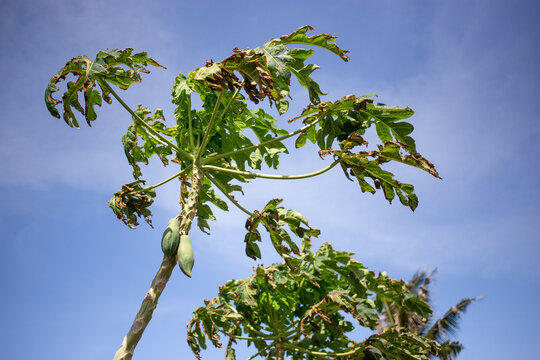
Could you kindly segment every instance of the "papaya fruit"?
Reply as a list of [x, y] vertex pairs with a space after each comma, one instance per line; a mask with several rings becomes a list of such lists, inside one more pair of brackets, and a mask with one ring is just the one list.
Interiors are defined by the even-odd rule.
[[180, 268], [185, 275], [191, 278], [191, 271], [193, 267], [194, 263], [194, 256], [191, 241], [188, 235], [181, 235], [177, 252], [177, 257]]
[[162, 237], [161, 243], [161, 247], [164, 254], [169, 257], [172, 257], [176, 255], [179, 246], [180, 240], [180, 224], [178, 218], [174, 217], [174, 218], [170, 219], [168, 225], [165, 230]]

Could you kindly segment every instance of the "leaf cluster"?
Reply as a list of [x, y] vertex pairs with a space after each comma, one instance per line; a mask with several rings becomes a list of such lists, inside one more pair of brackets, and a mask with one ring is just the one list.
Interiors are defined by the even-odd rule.
[[[457, 341], [453, 341], [449, 339], [449, 335], [455, 335], [459, 327], [459, 322], [460, 318], [466, 311], [469, 305], [475, 301], [482, 299], [482, 297], [464, 298], [458, 303], [450, 308], [440, 319], [434, 319], [431, 314], [426, 315], [417, 312], [413, 309], [402, 308], [390, 301], [384, 308], [379, 319], [378, 329], [381, 333], [386, 332], [390, 329], [399, 328], [427, 339], [433, 340], [440, 344], [440, 348], [438, 354], [439, 358], [445, 360], [455, 359], [463, 348], [463, 345]], [[413, 294], [419, 299], [429, 304], [430, 302], [430, 289], [429, 287], [432, 282], [435, 271], [429, 273], [424, 270], [415, 273], [411, 279], [406, 284], [408, 291]]]
[[[102, 104], [102, 99], [108, 103], [112, 103], [109, 84], [113, 84], [125, 90], [133, 83], [141, 82], [141, 73], [150, 73], [146, 67], [150, 65], [165, 68], [154, 60], [148, 57], [146, 52], [132, 54], [133, 48], [127, 48], [122, 50], [117, 49], [100, 51], [94, 60], [90, 60], [87, 56], [79, 56], [72, 59], [57, 73], [52, 77], [45, 91], [45, 103], [51, 115], [60, 118], [60, 114], [56, 106], [62, 102], [62, 117], [70, 127], [79, 127], [73, 109], [81, 113], [84, 117], [89, 126], [97, 117], [94, 106]], [[69, 75], [75, 76], [77, 80], [67, 82], [67, 89], [62, 96], [62, 100], [53, 99], [53, 93], [60, 90], [58, 83]], [[84, 96], [84, 109], [79, 100], [79, 92]], [[101, 93], [96, 89], [96, 84], [100, 87]]]
[[310, 227], [307, 220], [299, 212], [278, 206], [284, 199], [273, 199], [260, 211], [254, 211], [253, 215], [248, 218], [245, 225], [247, 232], [244, 239], [246, 246], [245, 251], [247, 256], [253, 259], [261, 258], [261, 253], [257, 242], [261, 240], [261, 235], [258, 229], [260, 224], [268, 231], [273, 246], [277, 253], [284, 258], [286, 263], [290, 268], [294, 268], [298, 266], [298, 260], [295, 256], [301, 255], [301, 250], [288, 233], [286, 227], [305, 244], [310, 244], [312, 236], [316, 237], [320, 234], [320, 230]]
[[[436, 177], [440, 177], [434, 165], [416, 151], [415, 141], [410, 137], [413, 127], [410, 123], [403, 121], [413, 115], [413, 111], [407, 107], [391, 106], [379, 103], [375, 103], [372, 96], [362, 96], [348, 95], [335, 102], [325, 102], [308, 106], [301, 114], [304, 124], [317, 124], [317, 127], [311, 127], [301, 132], [296, 141], [296, 147], [303, 147], [309, 140], [319, 146], [321, 156], [332, 154], [338, 159], [346, 177], [350, 179], [355, 176], [363, 192], [375, 193], [377, 189], [382, 189], [387, 200], [391, 203], [396, 194], [402, 204], [409, 207], [413, 210], [417, 207], [418, 201], [413, 185], [402, 183], [394, 178], [394, 174], [382, 169], [381, 165], [391, 161], [395, 161], [422, 169]], [[377, 134], [382, 143], [378, 145], [376, 150], [352, 152], [355, 148], [368, 145], [367, 141], [362, 137], [368, 128], [375, 124]], [[337, 141], [338, 149], [332, 149]]]
[[[307, 36], [306, 32], [314, 29], [308, 25], [300, 28], [289, 34], [271, 40], [262, 46], [254, 49], [234, 50], [234, 54], [218, 63], [208, 62], [205, 67], [197, 70], [194, 77], [195, 80], [204, 82], [215, 91], [220, 91], [225, 88], [232, 90], [241, 84], [250, 100], [257, 104], [261, 100], [267, 98], [276, 105], [280, 115], [288, 110], [288, 102], [286, 98], [289, 93], [290, 82], [292, 75], [308, 90], [310, 101], [317, 104], [320, 100], [320, 95], [324, 95], [319, 86], [311, 77], [312, 72], [319, 68], [316, 64], [305, 64], [306, 60], [313, 54], [313, 50], [301, 48], [288, 48], [287, 45], [303, 45], [320, 47], [332, 52], [345, 61], [350, 61], [346, 55], [347, 51], [340, 48], [335, 44], [336, 37], [326, 34]], [[234, 72], [238, 73], [244, 80], [242, 85], [237, 77]]]
[[[125, 133], [122, 137], [122, 142], [127, 160], [133, 169], [133, 177], [138, 181], [142, 175], [140, 167], [137, 163], [142, 163], [148, 165], [150, 159], [153, 155], [157, 155], [165, 167], [169, 164], [169, 158], [173, 152], [167, 144], [164, 144], [154, 137], [153, 137], [134, 119], [133, 123], [129, 125]], [[140, 105], [134, 111], [137, 116], [142, 119], [154, 129], [158, 132], [165, 135], [169, 135], [173, 132], [166, 125], [162, 109], [156, 109], [153, 115], [148, 116], [152, 112], [147, 108]], [[141, 146], [138, 146], [139, 140], [143, 140]]]
[[109, 205], [119, 220], [122, 220], [125, 224], [131, 228], [133, 228], [138, 225], [137, 217], [143, 217], [151, 227], [152, 223], [150, 217], [153, 213], [148, 209], [153, 202], [156, 195], [154, 190], [143, 190], [141, 186], [145, 182], [139, 181], [132, 183], [123, 185], [121, 190], [114, 194], [109, 201]]
[[352, 258], [353, 254], [334, 250], [330, 244], [324, 243], [317, 252], [312, 253], [308, 242], [304, 240], [302, 253], [298, 257], [298, 266], [292, 270], [285, 262], [267, 267], [259, 266], [251, 277], [240, 280], [232, 280], [220, 287], [218, 296], [194, 311], [192, 320], [188, 323], [188, 342], [197, 358], [206, 345], [207, 338], [215, 347], [222, 347], [221, 337], [229, 338], [225, 352], [234, 358], [234, 344], [240, 340], [246, 340], [248, 345], [257, 349], [254, 355], [276, 358], [276, 349], [283, 349], [286, 357], [294, 359], [305, 359], [343, 357], [361, 359], [427, 359], [436, 353], [438, 348], [436, 342], [395, 328], [381, 334], [375, 334], [364, 340], [355, 339], [352, 332], [356, 325], [374, 330], [378, 323], [379, 315], [386, 303], [391, 302], [401, 308], [429, 316], [431, 312], [429, 305], [412, 295], [408, 290], [404, 282], [391, 279], [383, 273], [377, 275]]
[[[415, 143], [411, 136], [414, 127], [404, 120], [414, 114], [410, 108], [374, 103], [374, 97], [349, 95], [333, 102], [321, 101], [322, 91], [312, 75], [318, 66], [309, 62], [315, 48], [323, 48], [348, 62], [347, 52], [336, 45], [336, 38], [328, 34], [306, 35], [312, 27], [304, 26], [287, 35], [272, 39], [260, 47], [242, 50], [234, 49], [232, 55], [219, 62], [208, 61], [206, 65], [190, 73], [177, 75], [172, 91], [172, 101], [176, 106], [173, 126], [166, 123], [161, 108], [153, 113], [141, 104], [133, 111], [119, 98], [110, 85], [126, 89], [133, 83], [141, 81], [141, 73], [147, 73], [147, 65], [162, 66], [144, 53], [133, 54], [132, 49], [101, 51], [92, 62], [85, 56], [74, 58], [51, 79], [45, 94], [46, 104], [52, 115], [61, 117], [55, 105], [63, 102], [63, 116], [68, 125], [79, 127], [72, 108], [83, 114], [89, 125], [96, 118], [94, 106], [101, 105], [102, 98], [110, 103], [112, 94], [131, 113], [133, 121], [128, 127], [122, 139], [126, 157], [133, 169], [133, 176], [136, 181], [142, 180], [141, 164], [148, 164], [152, 156], [156, 156], [166, 166], [173, 162], [181, 167], [177, 174], [152, 187], [135, 189], [133, 195], [151, 190], [175, 178], [181, 181], [181, 199], [185, 199], [190, 185], [190, 174], [194, 167], [204, 173], [205, 184], [200, 193], [197, 222], [202, 231], [209, 232], [209, 221], [215, 219], [212, 206], [226, 210], [227, 206], [215, 192], [220, 192], [234, 204], [252, 216], [254, 222], [260, 221], [261, 217], [242, 207], [232, 193], [242, 192], [242, 184], [259, 177], [290, 179], [314, 176], [329, 170], [339, 163], [348, 179], [356, 178], [363, 192], [375, 193], [380, 188], [389, 202], [397, 196], [402, 204], [414, 210], [418, 203], [413, 185], [399, 182], [393, 174], [381, 168], [386, 162], [395, 161], [422, 169], [437, 177], [438, 173], [430, 162], [417, 152]], [[303, 175], [267, 175], [258, 173], [264, 166], [274, 170], [279, 168], [280, 156], [290, 153], [283, 141], [296, 136], [295, 147], [302, 147], [309, 141], [317, 145], [321, 156], [332, 155], [335, 163], [320, 171]], [[292, 132], [285, 130], [276, 119], [261, 108], [253, 109], [248, 107], [249, 101], [256, 104], [266, 99], [283, 115], [288, 109], [288, 99], [292, 78], [307, 89], [310, 104], [293, 120], [302, 119], [303, 126]], [[358, 147], [368, 145], [362, 136], [373, 125], [382, 143], [371, 150], [355, 151]], [[69, 82], [60, 102], [51, 96], [58, 88], [57, 83], [69, 74], [77, 76], [76, 82]], [[134, 216], [143, 212], [128, 212], [129, 206], [112, 208], [116, 214], [127, 211], [118, 218], [125, 219], [128, 226], [139, 224]], [[79, 104], [78, 93], [84, 94], [85, 108]], [[256, 246], [249, 245], [250, 257], [257, 254]], [[270, 234], [275, 238], [279, 232], [274, 231]], [[201, 107], [195, 107], [193, 102], [199, 102]], [[101, 94], [96, 90], [96, 83], [101, 90]], [[267, 229], [273, 228], [267, 223]]]
[[[188, 342], [197, 357], [208, 341], [221, 348], [220, 338], [227, 338], [226, 359], [235, 359], [234, 344], [243, 339], [256, 349], [254, 356], [281, 359], [287, 356], [293, 359], [332, 358], [370, 359], [427, 359], [438, 352], [437, 336], [424, 337], [403, 326], [393, 326], [364, 340], [355, 339], [352, 332], [357, 325], [374, 330], [381, 322], [381, 312], [390, 306], [404, 313], [413, 313], [423, 318], [432, 314], [428, 304], [410, 292], [405, 283], [371, 271], [352, 258], [352, 254], [334, 250], [327, 242], [315, 253], [311, 252], [311, 238], [320, 235], [299, 212], [280, 206], [282, 199], [272, 199], [259, 211], [246, 210], [233, 195], [242, 191], [242, 185], [257, 178], [281, 180], [300, 179], [319, 175], [339, 164], [348, 179], [358, 181], [362, 192], [374, 193], [380, 189], [389, 203], [397, 196], [402, 204], [414, 211], [418, 204], [413, 185], [400, 182], [382, 166], [392, 161], [415, 167], [439, 177], [432, 163], [417, 152], [415, 142], [411, 135], [414, 127], [406, 121], [414, 112], [409, 108], [376, 103], [372, 95], [348, 95], [336, 101], [322, 101], [323, 91], [312, 76], [318, 65], [309, 62], [315, 48], [322, 48], [348, 62], [347, 52], [335, 44], [336, 38], [328, 34], [307, 35], [311, 27], [305, 26], [253, 49], [233, 49], [232, 55], [219, 62], [207, 61], [205, 65], [189, 73], [176, 76], [171, 95], [175, 106], [173, 123], [166, 123], [162, 109], [151, 110], [140, 104], [134, 111], [114, 92], [113, 85], [125, 90], [133, 83], [140, 82], [149, 65], [163, 67], [144, 52], [133, 54], [133, 48], [100, 51], [92, 61], [86, 56], [73, 57], [50, 81], [45, 92], [45, 103], [52, 116], [63, 119], [71, 127], [80, 127], [75, 115], [78, 111], [89, 125], [98, 117], [94, 108], [115, 98], [130, 113], [132, 120], [121, 140], [135, 181], [124, 185], [108, 202], [116, 216], [132, 229], [142, 217], [152, 227], [150, 207], [156, 195], [156, 188], [172, 180], [178, 180], [182, 213], [196, 214], [198, 228], [208, 233], [215, 208], [227, 211], [231, 202], [247, 214], [245, 244], [246, 255], [253, 259], [260, 259], [261, 228], [267, 231], [273, 246], [285, 262], [267, 267], [257, 267], [253, 276], [246, 279], [230, 281], [220, 288], [218, 296], [196, 310], [188, 326]], [[321, 157], [331, 156], [335, 159], [329, 166], [308, 174], [262, 174], [263, 167], [278, 171], [281, 156], [290, 153], [284, 141], [294, 138], [296, 149], [312, 142]], [[261, 108], [251, 109], [248, 104], [268, 100], [281, 116], [288, 111], [292, 78], [307, 90], [309, 105], [289, 122], [301, 119], [302, 126], [291, 132], [283, 128], [279, 121]], [[157, 184], [144, 187], [141, 164], [147, 165], [152, 157], [157, 157], [163, 165], [176, 167], [178, 172]], [[373, 126], [381, 143], [369, 149], [364, 133]], [[52, 96], [60, 90], [58, 84], [68, 76], [75, 76], [75, 81], [68, 81], [60, 101]], [[189, 232], [192, 216], [188, 222], [183, 231]], [[56, 109], [60, 103], [62, 114]]]

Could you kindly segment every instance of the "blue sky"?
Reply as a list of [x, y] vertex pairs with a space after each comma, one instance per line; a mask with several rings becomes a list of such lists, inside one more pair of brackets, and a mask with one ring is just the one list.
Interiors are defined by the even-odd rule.
[[[338, 170], [307, 181], [275, 184], [264, 180], [246, 186], [242, 202], [250, 209], [260, 208], [272, 197], [283, 197], [285, 206], [302, 212], [322, 233], [320, 241], [331, 241], [336, 249], [354, 251], [357, 259], [376, 271], [387, 271], [392, 277], [408, 279], [417, 269], [439, 268], [433, 288], [435, 311], [439, 316], [462, 298], [483, 295], [486, 299], [472, 305], [462, 320], [458, 338], [466, 347], [459, 359], [533, 358], [540, 351], [538, 326], [540, 285], [538, 187], [539, 128], [536, 111], [540, 93], [538, 3], [531, 1], [378, 1], [226, 1], [1, 1], [2, 18], [0, 37], [2, 80], [2, 117], [0, 123], [0, 151], [2, 158], [0, 225], [0, 274], [4, 290], [0, 303], [0, 359], [110, 359], [122, 340], [161, 260], [160, 240], [163, 227], [178, 210], [174, 183], [160, 191], [153, 209], [155, 230], [143, 225], [132, 231], [116, 219], [106, 202], [131, 176], [120, 141], [130, 118], [117, 103], [100, 108], [93, 128], [71, 129], [47, 113], [42, 96], [50, 77], [72, 57], [83, 54], [93, 57], [100, 49], [133, 47], [138, 51], [145, 51], [169, 69], [157, 69], [123, 95], [128, 104], [163, 108], [167, 119], [172, 120], [171, 87], [176, 75], [204, 65], [206, 59], [221, 60], [235, 48], [254, 47], [308, 23], [317, 31], [336, 35], [340, 46], [351, 51], [349, 64], [330, 54], [318, 54], [314, 61], [322, 67], [314, 75], [331, 100], [350, 94], [378, 93], [381, 102], [412, 107], [417, 149], [437, 166], [443, 181], [404, 167], [391, 168], [402, 181], [414, 183], [421, 202], [415, 214], [398, 204], [389, 205], [380, 195], [361, 194], [359, 187], [343, 178]], [[185, 326], [192, 311], [217, 293], [217, 287], [228, 279], [248, 277], [256, 263], [244, 257], [242, 246], [245, 215], [233, 208], [229, 213], [218, 212], [210, 237], [195, 231], [192, 237], [197, 256], [192, 280], [175, 270], [152, 321], [136, 351], [135, 360], [190, 358], [185, 339]], [[323, 167], [314, 149], [307, 147], [282, 162], [283, 173], [303, 173]], [[154, 166], [142, 170], [151, 184], [175, 171]], [[291, 116], [308, 102], [302, 89], [295, 89]], [[269, 248], [262, 249], [265, 265], [277, 260]], [[204, 359], [222, 358], [219, 351], [206, 351]]]

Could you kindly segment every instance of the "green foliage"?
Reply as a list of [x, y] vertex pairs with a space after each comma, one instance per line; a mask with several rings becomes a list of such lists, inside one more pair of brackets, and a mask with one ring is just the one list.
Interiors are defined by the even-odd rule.
[[[393, 174], [382, 169], [380, 165], [392, 161], [396, 161], [422, 169], [439, 178], [433, 164], [416, 152], [416, 146], [414, 141], [409, 135], [414, 128], [411, 124], [400, 120], [408, 118], [414, 113], [408, 108], [373, 103], [373, 98], [369, 96], [359, 96], [350, 95], [332, 103], [326, 102], [310, 106], [304, 110], [301, 116], [305, 124], [317, 124], [317, 130], [310, 128], [301, 132], [296, 141], [296, 147], [302, 147], [309, 140], [319, 146], [321, 155], [332, 154], [338, 158], [347, 178], [356, 177], [362, 191], [373, 193], [382, 188], [386, 199], [391, 202], [397, 193], [400, 202], [414, 210], [419, 203], [412, 184], [405, 184], [395, 180]], [[378, 150], [351, 152], [354, 147], [369, 145], [362, 137], [367, 129], [374, 124], [376, 128], [378, 137], [384, 143], [377, 146]], [[337, 140], [340, 150], [331, 149]], [[366, 178], [370, 179], [372, 183], [367, 182]], [[369, 157], [376, 158], [369, 161]]]
[[155, 191], [151, 190], [145, 190], [139, 185], [144, 182], [138, 181], [133, 183], [123, 185], [121, 190], [115, 193], [109, 201], [109, 205], [119, 220], [122, 220], [125, 224], [131, 228], [133, 228], [138, 225], [137, 217], [143, 217], [151, 227], [152, 223], [150, 217], [153, 213], [148, 209], [152, 203], [155, 196]]
[[[131, 114], [132, 120], [121, 140], [135, 181], [124, 185], [108, 202], [116, 216], [132, 229], [142, 217], [152, 227], [150, 207], [156, 196], [156, 188], [176, 178], [179, 182], [180, 201], [178, 257], [182, 270], [190, 277], [194, 259], [188, 234], [195, 215], [199, 229], [208, 233], [215, 208], [228, 212], [230, 202], [247, 214], [245, 244], [246, 256], [260, 260], [261, 226], [268, 232], [271, 243], [284, 262], [265, 268], [259, 265], [251, 278], [230, 281], [220, 288], [219, 296], [195, 311], [188, 330], [188, 341], [196, 356], [206, 347], [206, 340], [220, 348], [220, 335], [229, 338], [225, 351], [225, 359], [235, 359], [234, 343], [242, 338], [257, 349], [255, 356], [274, 358], [312, 359], [317, 357], [369, 359], [427, 359], [438, 352], [437, 336], [422, 336], [404, 327], [394, 326], [363, 341], [350, 337], [355, 324], [372, 329], [381, 324], [381, 313], [387, 304], [407, 313], [430, 316], [430, 309], [426, 302], [410, 293], [404, 283], [370, 271], [352, 258], [350, 253], [336, 251], [326, 242], [315, 254], [310, 251], [311, 240], [320, 234], [300, 213], [280, 206], [282, 199], [273, 199], [260, 211], [249, 211], [233, 195], [242, 191], [242, 185], [257, 178], [281, 180], [302, 179], [319, 175], [339, 164], [348, 179], [356, 178], [362, 192], [374, 193], [381, 189], [389, 203], [397, 196], [402, 204], [414, 210], [419, 203], [413, 185], [400, 182], [382, 166], [393, 161], [415, 167], [439, 177], [432, 163], [417, 152], [412, 134], [413, 126], [406, 121], [414, 112], [409, 108], [375, 103], [372, 95], [348, 95], [337, 101], [322, 101], [323, 91], [312, 76], [319, 67], [309, 61], [316, 48], [324, 49], [348, 62], [347, 52], [335, 44], [336, 37], [326, 34], [306, 35], [313, 28], [305, 26], [253, 49], [233, 49], [233, 54], [220, 62], [207, 61], [205, 66], [176, 77], [171, 96], [175, 106], [173, 123], [166, 123], [162, 109], [151, 110], [140, 105], [133, 111], [119, 96], [111, 85], [124, 89], [139, 81], [149, 65], [163, 67], [144, 52], [133, 54], [133, 49], [102, 51], [92, 60], [85, 56], [73, 57], [50, 81], [45, 92], [45, 103], [51, 115], [61, 118], [56, 105], [62, 104], [62, 118], [71, 127], [80, 127], [75, 115], [78, 111], [90, 126], [97, 117], [95, 106], [114, 97]], [[167, 254], [161, 267], [135, 321], [114, 359], [130, 358], [175, 264]], [[262, 174], [262, 167], [279, 170], [281, 157], [290, 153], [284, 141], [294, 138], [296, 149], [312, 142], [321, 158], [331, 154], [335, 161], [320, 170], [305, 174]], [[283, 128], [279, 121], [261, 108], [251, 109], [248, 104], [267, 100], [281, 116], [289, 110], [291, 78], [306, 89], [309, 103], [301, 113], [288, 122], [301, 119], [302, 126], [291, 132]], [[156, 156], [163, 165], [177, 167], [177, 173], [154, 185], [145, 187], [141, 164], [147, 165]], [[373, 127], [381, 143], [370, 149], [364, 137], [367, 130]], [[60, 90], [58, 84], [70, 74], [77, 79], [68, 82], [60, 101], [52, 97]]]
[[[152, 59], [148, 57], [146, 52], [132, 54], [132, 47], [122, 50], [115, 49], [100, 51], [92, 62], [87, 56], [79, 56], [72, 59], [57, 73], [52, 77], [45, 91], [45, 99], [46, 105], [51, 115], [60, 118], [60, 114], [56, 108], [56, 104], [63, 103], [62, 115], [66, 123], [71, 127], [79, 127], [79, 126], [72, 108], [83, 114], [89, 126], [97, 117], [94, 106], [102, 106], [101, 98], [111, 104], [110, 92], [107, 83], [113, 84], [125, 90], [133, 83], [141, 81], [141, 73], [150, 73], [145, 67], [149, 65], [164, 67]], [[67, 82], [67, 90], [62, 96], [62, 101], [52, 98], [53, 93], [59, 91], [58, 83], [71, 74], [78, 78], [74, 81]], [[78, 97], [80, 91], [83, 95], [85, 106], [81, 106]], [[102, 93], [95, 89], [97, 82]], [[124, 69], [122, 65], [128, 68]]]
[[[470, 304], [482, 298], [482, 297], [465, 298], [457, 304], [451, 307], [440, 319], [434, 320], [431, 313], [427, 315], [414, 309], [409, 309], [401, 307], [393, 302], [388, 302], [381, 313], [379, 320], [378, 328], [381, 333], [387, 332], [389, 329], [396, 328], [403, 329], [418, 336], [435, 341], [440, 344], [438, 357], [443, 360], [448, 360], [455, 359], [463, 348], [462, 344], [456, 341], [450, 341], [447, 335], [454, 335], [458, 329], [458, 322], [462, 314], [464, 314]], [[409, 292], [417, 299], [428, 304], [430, 303], [430, 287], [435, 271], [428, 274], [426, 271], [420, 271], [415, 273], [409, 282], [405, 284]]]
[[[232, 192], [242, 190], [241, 185], [261, 175], [250, 171], [263, 168], [279, 169], [280, 156], [290, 152], [282, 141], [297, 135], [295, 147], [306, 146], [307, 140], [318, 145], [321, 156], [331, 154], [338, 160], [347, 178], [356, 177], [362, 191], [374, 193], [381, 188], [389, 203], [397, 196], [402, 204], [414, 210], [418, 203], [413, 185], [400, 182], [381, 166], [390, 161], [395, 161], [420, 168], [438, 177], [438, 173], [429, 161], [416, 152], [416, 144], [410, 135], [414, 127], [404, 120], [414, 114], [410, 108], [373, 103], [373, 96], [348, 96], [333, 102], [320, 102], [320, 96], [324, 94], [310, 75], [318, 66], [308, 62], [314, 50], [291, 46], [297, 44], [326, 49], [348, 62], [347, 52], [335, 44], [336, 38], [328, 34], [306, 35], [311, 26], [304, 26], [291, 33], [269, 41], [260, 47], [241, 50], [235, 49], [231, 56], [219, 62], [209, 62], [204, 66], [186, 75], [178, 74], [172, 92], [172, 100], [175, 105], [175, 126], [167, 125], [161, 109], [157, 109], [152, 116], [150, 109], [140, 106], [132, 112], [133, 120], [122, 139], [127, 159], [132, 167], [135, 180], [142, 180], [141, 163], [147, 165], [154, 154], [166, 166], [172, 161], [178, 164], [183, 172], [181, 197], [186, 199], [190, 178], [189, 173], [194, 165], [199, 167], [207, 179], [200, 199], [198, 219], [199, 228], [207, 233], [210, 221], [216, 218], [209, 204], [227, 210], [211, 189], [212, 185], [225, 193], [229, 200], [233, 198]], [[80, 76], [75, 83], [68, 83], [68, 90], [62, 95], [64, 120], [71, 126], [79, 126], [71, 107], [80, 111], [89, 123], [96, 118], [93, 106], [101, 103], [101, 97], [92, 95], [96, 83], [101, 87], [103, 98], [110, 102], [109, 94], [117, 95], [108, 84], [114, 84], [125, 90], [131, 83], [140, 81], [140, 73], [148, 72], [146, 65], [162, 66], [142, 53], [132, 55], [131, 48], [123, 50], [102, 51], [93, 62], [84, 56], [72, 59], [51, 81], [46, 91], [46, 103], [52, 115], [60, 117], [55, 105], [60, 102], [52, 98], [51, 93], [58, 90], [56, 83], [70, 73]], [[279, 122], [261, 108], [253, 110], [248, 108], [248, 101], [256, 103], [268, 99], [282, 115], [288, 108], [287, 96], [293, 76], [307, 90], [310, 103], [300, 115], [291, 120], [302, 119], [304, 126], [292, 133], [280, 127]], [[368, 146], [362, 135], [373, 125], [382, 143], [372, 150], [353, 152], [358, 146]], [[137, 224], [132, 215], [141, 213], [132, 211], [120, 216], [130, 227]], [[193, 109], [192, 96], [198, 96], [202, 103], [202, 109]], [[85, 110], [79, 105], [77, 92], [83, 92], [85, 100]], [[117, 215], [128, 208], [117, 206], [114, 210]]]
[[[134, 123], [129, 125], [127, 130], [122, 138], [122, 142], [127, 159], [130, 164], [133, 168], [133, 177], [138, 180], [142, 175], [140, 167], [137, 163], [142, 163], [148, 166], [149, 160], [153, 155], [157, 155], [162, 162], [164, 166], [168, 166], [170, 159], [168, 158], [172, 153], [170, 147], [149, 134], [144, 128], [137, 124], [134, 118]], [[135, 114], [142, 119], [160, 134], [167, 135], [172, 134], [172, 130], [166, 126], [162, 109], [157, 109], [152, 116], [147, 116], [152, 112], [147, 108], [140, 105], [135, 109]], [[139, 137], [143, 141], [142, 146], [137, 146]]]
[[287, 226], [288, 229], [305, 243], [310, 243], [312, 235], [316, 237], [320, 234], [320, 230], [310, 227], [307, 220], [298, 212], [294, 210], [288, 210], [278, 206], [284, 199], [273, 199], [264, 207], [262, 211], [254, 211], [252, 216], [247, 219], [245, 226], [247, 233], [244, 240], [246, 244], [246, 255], [254, 260], [261, 257], [260, 250], [256, 242], [261, 241], [261, 237], [258, 227], [262, 224], [269, 234], [273, 246], [277, 253], [284, 258], [288, 266], [293, 269], [298, 266], [296, 257], [289, 255], [300, 255], [300, 249], [292, 239], [290, 235], [284, 227]]
[[[221, 337], [229, 337], [225, 353], [234, 354], [233, 345], [240, 340], [246, 340], [248, 344], [256, 349], [255, 354], [269, 358], [277, 358], [277, 349], [283, 349], [286, 358], [299, 359], [345, 357], [362, 359], [369, 358], [429, 359], [429, 355], [435, 355], [438, 348], [436, 342], [399, 329], [392, 328], [381, 334], [376, 334], [363, 341], [358, 341], [351, 335], [356, 325], [374, 330], [385, 303], [391, 302], [403, 310], [415, 311], [425, 316], [432, 314], [428, 304], [415, 298], [408, 291], [404, 282], [391, 279], [384, 274], [376, 274], [352, 258], [352, 254], [334, 250], [330, 244], [324, 243], [317, 252], [311, 253], [308, 239], [304, 239], [302, 252], [297, 257], [297, 266], [292, 269], [285, 263], [256, 268], [254, 275], [246, 279], [229, 281], [219, 288], [219, 295], [194, 311], [192, 320], [188, 323], [188, 342], [197, 358], [206, 345], [207, 338], [215, 347], [222, 347]], [[347, 315], [355, 321], [348, 321]]]

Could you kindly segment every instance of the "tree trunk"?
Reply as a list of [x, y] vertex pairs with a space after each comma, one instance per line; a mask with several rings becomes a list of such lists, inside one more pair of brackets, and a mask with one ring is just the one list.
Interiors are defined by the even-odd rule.
[[284, 358], [284, 349], [280, 339], [279, 341], [276, 341], [275, 346], [274, 353], [275, 351], [275, 359], [278, 360], [283, 360]]
[[[159, 298], [167, 283], [177, 262], [176, 257], [170, 257], [164, 256], [162, 263], [158, 271], [151, 284], [150, 289], [145, 296], [140, 308], [130, 329], [126, 335], [120, 347], [114, 356], [114, 360], [128, 360], [132, 359], [135, 348], [141, 338], [144, 331], [151, 319]], [[180, 235], [186, 235], [189, 233], [192, 222], [197, 212], [198, 194], [203, 181], [203, 174], [194, 166], [193, 171], [191, 186], [185, 206], [182, 210], [182, 215], [180, 225]]]

